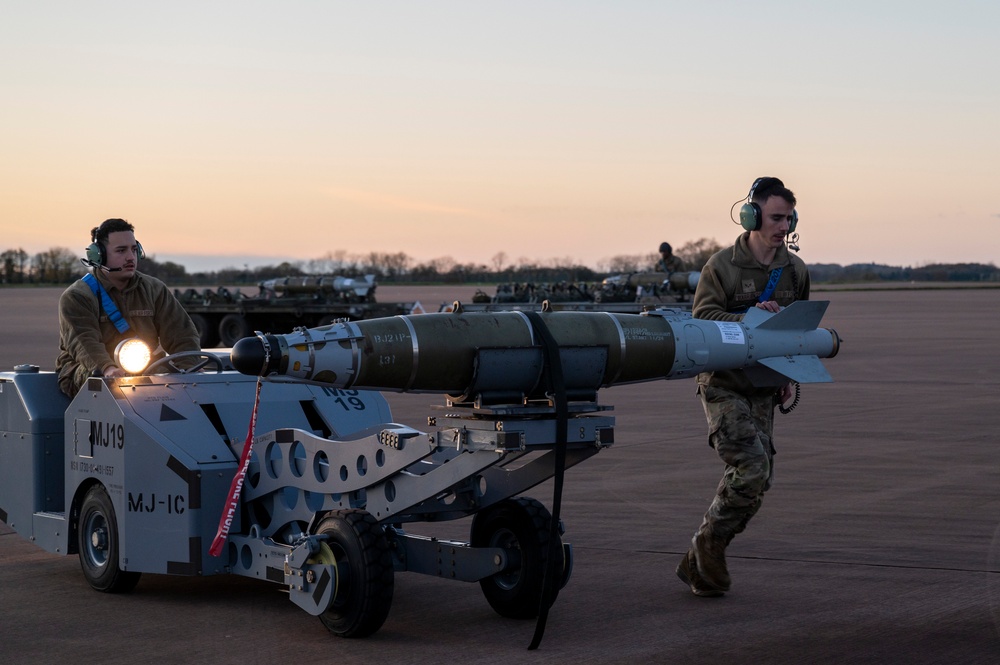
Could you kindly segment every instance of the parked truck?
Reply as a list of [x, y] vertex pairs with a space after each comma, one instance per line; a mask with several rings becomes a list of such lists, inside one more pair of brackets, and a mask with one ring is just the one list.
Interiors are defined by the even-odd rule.
[[378, 303], [375, 296], [376, 286], [374, 274], [360, 278], [325, 276], [282, 277], [259, 282], [257, 294], [247, 294], [227, 287], [175, 290], [175, 295], [192, 319], [199, 331], [202, 348], [230, 347], [238, 340], [252, 334], [254, 330], [287, 332], [297, 327], [319, 327], [340, 320], [357, 320], [413, 313], [416, 303]]

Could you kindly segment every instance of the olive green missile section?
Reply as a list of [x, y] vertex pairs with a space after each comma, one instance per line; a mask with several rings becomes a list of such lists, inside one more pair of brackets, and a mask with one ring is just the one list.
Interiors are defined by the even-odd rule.
[[545, 312], [532, 316], [522, 312], [438, 313], [348, 322], [281, 335], [259, 335], [238, 341], [232, 352], [233, 367], [247, 375], [277, 375], [338, 388], [360, 388], [407, 392], [444, 393], [453, 401], [489, 404], [522, 402], [545, 397], [542, 325], [558, 346], [568, 396], [591, 401], [599, 389], [617, 384], [692, 377], [701, 372], [730, 369], [747, 369], [758, 385], [777, 385], [790, 381], [808, 383], [832, 380], [819, 359], [836, 356], [841, 340], [835, 331], [817, 327], [829, 303], [820, 301], [800, 301], [775, 314], [759, 309], [751, 310], [740, 323], [694, 319], [689, 312], [671, 309], [651, 310], [640, 315], [605, 312]]

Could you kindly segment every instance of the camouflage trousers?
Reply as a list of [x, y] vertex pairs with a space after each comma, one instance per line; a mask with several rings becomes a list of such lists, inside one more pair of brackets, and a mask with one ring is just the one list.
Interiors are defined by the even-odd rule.
[[773, 458], [775, 451], [772, 443], [775, 396], [771, 393], [761, 396], [749, 397], [724, 389], [702, 386], [699, 390], [709, 427], [709, 442], [726, 465], [716, 496], [705, 515], [697, 533], [705, 533], [728, 544], [747, 524], [760, 508], [764, 494], [771, 486], [773, 479]]

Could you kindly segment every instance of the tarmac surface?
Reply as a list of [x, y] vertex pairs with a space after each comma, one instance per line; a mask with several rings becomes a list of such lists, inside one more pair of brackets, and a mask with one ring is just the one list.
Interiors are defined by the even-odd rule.
[[[492, 611], [477, 586], [409, 573], [397, 573], [393, 605], [385, 625], [372, 637], [353, 641], [332, 637], [317, 620], [295, 607], [275, 585], [234, 576], [196, 578], [144, 575], [134, 593], [119, 596], [94, 593], [82, 578], [77, 557], [48, 554], [0, 523], [0, 663], [441, 663], [445, 662], [494, 663], [1000, 663], [1000, 351], [1000, 289], [821, 292], [813, 297], [832, 301], [822, 326], [836, 329], [844, 341], [838, 357], [824, 361], [836, 382], [803, 387], [801, 403], [790, 415], [776, 417], [776, 481], [757, 516], [727, 551], [734, 588], [722, 598], [695, 598], [673, 572], [714, 493], [723, 466], [706, 442], [706, 425], [693, 380], [650, 383], [602, 390], [600, 402], [616, 406], [616, 444], [567, 472], [561, 513], [576, 556], [573, 576], [552, 607], [541, 648], [528, 652], [535, 622], [503, 619]], [[27, 362], [52, 370], [56, 345], [56, 289], [0, 289], [0, 370]], [[435, 396], [388, 394], [395, 420], [423, 429]], [[466, 540], [466, 520], [434, 525], [427, 534]], [[380, 288], [380, 298], [437, 303], [439, 295], [412, 292], [393, 298]], [[529, 493], [551, 508], [553, 487], [549, 481]], [[445, 300], [469, 298], [474, 289], [443, 288]]]

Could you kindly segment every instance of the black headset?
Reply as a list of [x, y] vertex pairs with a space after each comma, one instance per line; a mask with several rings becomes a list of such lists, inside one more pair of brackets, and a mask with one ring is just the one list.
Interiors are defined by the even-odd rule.
[[[747, 202], [742, 205], [740, 209], [739, 216], [740, 223], [743, 228], [748, 231], [755, 231], [761, 229], [763, 220], [761, 208], [758, 203], [753, 201], [756, 188], [765, 180], [769, 186], [785, 187], [780, 179], [772, 177], [760, 177], [755, 180], [747, 196]], [[788, 231], [789, 236], [794, 232], [798, 221], [797, 211], [793, 207], [792, 219]]]
[[[88, 264], [94, 266], [102, 266], [106, 265], [107, 259], [107, 254], [104, 245], [96, 239], [101, 233], [101, 227], [98, 227], [92, 235], [93, 242], [86, 248], [86, 258], [84, 261]], [[145, 254], [141, 244], [136, 239], [137, 254], [137, 258], [141, 260], [145, 258]]]

